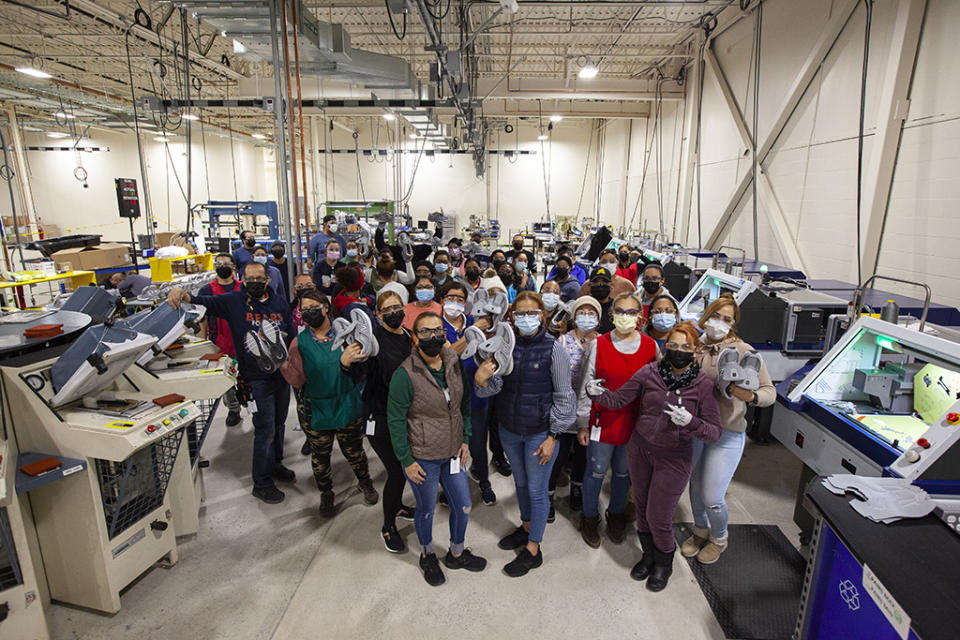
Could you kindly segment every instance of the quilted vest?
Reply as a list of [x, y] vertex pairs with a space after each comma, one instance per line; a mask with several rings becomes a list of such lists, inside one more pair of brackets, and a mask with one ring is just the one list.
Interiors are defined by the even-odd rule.
[[[618, 389], [644, 366], [655, 358], [656, 352], [655, 341], [648, 336], [642, 334], [641, 345], [634, 354], [624, 354], [617, 350], [613, 343], [610, 333], [600, 336], [597, 340], [596, 349], [595, 378], [605, 380], [604, 386], [613, 391]], [[590, 424], [601, 426], [600, 442], [617, 446], [625, 445], [630, 439], [639, 409], [638, 399], [621, 408], [613, 410], [602, 407], [594, 402], [591, 406]]]
[[444, 347], [441, 353], [445, 371], [444, 375], [449, 393], [449, 401], [416, 349], [400, 366], [407, 372], [413, 386], [413, 399], [407, 414], [407, 425], [408, 439], [414, 458], [422, 460], [442, 460], [456, 455], [464, 441], [464, 428], [461, 407], [464, 391], [460, 360], [454, 351], [448, 347]]
[[530, 337], [518, 336], [513, 354], [514, 366], [510, 375], [504, 377], [502, 391], [496, 396], [495, 406], [500, 426], [517, 435], [531, 435], [549, 430], [552, 404], [553, 383], [551, 374], [552, 354], [555, 340], [542, 326], [538, 333]]

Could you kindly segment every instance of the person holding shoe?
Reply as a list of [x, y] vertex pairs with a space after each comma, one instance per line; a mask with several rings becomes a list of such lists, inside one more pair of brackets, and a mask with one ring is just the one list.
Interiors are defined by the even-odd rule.
[[701, 371], [694, 358], [699, 338], [696, 328], [689, 322], [682, 322], [669, 332], [662, 360], [645, 365], [615, 391], [604, 389], [602, 379], [591, 380], [584, 388], [593, 401], [604, 408], [616, 410], [637, 402], [637, 418], [627, 448], [627, 461], [634, 492], [638, 536], [642, 547], [642, 558], [630, 571], [631, 578], [640, 581], [646, 580], [648, 591], [660, 591], [666, 587], [671, 573], [676, 545], [673, 534], [673, 513], [690, 477], [694, 440], [716, 441], [721, 434], [720, 417], [712, 380]]
[[310, 446], [313, 475], [321, 495], [319, 511], [323, 517], [333, 517], [336, 513], [331, 468], [331, 456], [334, 440], [338, 442], [341, 451], [353, 470], [366, 505], [374, 505], [380, 498], [370, 479], [367, 457], [363, 449], [365, 414], [358, 383], [363, 379], [363, 369], [359, 362], [363, 356], [360, 343], [354, 343], [344, 348], [332, 348], [334, 336], [331, 332], [332, 317], [337, 313], [326, 296], [316, 291], [307, 291], [300, 297], [300, 312], [306, 325], [290, 345], [288, 362], [280, 371], [293, 388], [301, 390], [297, 407], [302, 428]]
[[586, 391], [587, 384], [596, 379], [604, 379], [608, 388], [616, 390], [643, 367], [656, 358], [658, 351], [655, 341], [637, 330], [641, 309], [639, 300], [632, 292], [623, 292], [614, 299], [612, 307], [615, 329], [587, 344], [584, 352], [578, 399], [578, 440], [580, 445], [587, 447], [587, 468], [583, 478], [583, 509], [581, 521], [581, 536], [588, 546], [598, 549], [601, 541], [599, 530], [599, 499], [607, 470], [612, 469], [610, 502], [606, 514], [607, 535], [615, 545], [624, 542], [627, 520], [624, 512], [630, 483], [630, 477], [627, 462], [627, 445], [631, 438], [639, 404], [635, 401], [617, 409], [608, 409], [590, 399]]
[[576, 422], [576, 397], [572, 387], [569, 357], [564, 347], [547, 332], [544, 323], [545, 307], [539, 294], [525, 290], [517, 295], [510, 312], [516, 335], [512, 370], [506, 377], [495, 373], [484, 366], [478, 372], [476, 382], [478, 388], [488, 387], [480, 395], [497, 395], [494, 404], [501, 432], [501, 442], [512, 467], [520, 511], [521, 526], [500, 540], [499, 547], [505, 550], [521, 549], [517, 557], [503, 568], [509, 577], [520, 577], [543, 564], [541, 545], [549, 515], [548, 484], [557, 453], [557, 440]]
[[463, 545], [472, 505], [465, 468], [469, 454], [471, 406], [467, 376], [457, 354], [446, 345], [445, 331], [440, 316], [431, 310], [418, 315], [412, 329], [415, 351], [401, 363], [391, 378], [387, 402], [387, 420], [394, 451], [401, 463], [416, 500], [414, 522], [421, 551], [419, 564], [426, 582], [433, 587], [446, 582], [432, 544], [433, 515], [435, 511], [439, 485], [443, 487], [450, 506], [450, 546], [443, 563], [449, 570], [464, 569], [477, 573], [485, 568], [486, 560], [474, 554]]
[[[714, 564], [728, 545], [728, 510], [724, 499], [726, 491], [741, 459], [745, 444], [746, 412], [748, 406], [765, 407], [772, 405], [776, 399], [776, 391], [766, 367], [757, 354], [759, 387], [754, 392], [728, 382], [725, 390], [718, 389], [716, 394], [723, 430], [720, 439], [712, 442], [694, 441], [692, 469], [690, 481], [690, 499], [694, 520], [694, 532], [681, 546], [681, 553], [686, 557], [696, 557], [702, 564]], [[740, 318], [740, 310], [732, 296], [725, 295], [719, 297], [704, 310], [698, 325], [704, 329], [697, 355], [697, 361], [702, 370], [718, 387], [722, 384], [719, 380], [718, 360], [722, 352], [729, 348], [735, 349], [739, 358], [754, 349], [737, 336], [735, 330]]]

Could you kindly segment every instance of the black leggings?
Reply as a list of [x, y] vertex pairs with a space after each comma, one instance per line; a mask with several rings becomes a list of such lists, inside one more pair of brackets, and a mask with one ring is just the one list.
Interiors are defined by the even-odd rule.
[[586, 447], [579, 444], [576, 433], [563, 433], [558, 443], [559, 451], [549, 481], [549, 491], [555, 491], [558, 477], [563, 468], [569, 459], [571, 466], [570, 479], [571, 483], [582, 484], [586, 466]]
[[[387, 476], [382, 492], [382, 505], [384, 520], [384, 527], [394, 527], [397, 513], [402, 505], [402, 497], [406, 481], [402, 465], [396, 456], [389, 436], [367, 436], [372, 448], [384, 466]], [[386, 424], [378, 425], [378, 432], [381, 426], [386, 430]]]

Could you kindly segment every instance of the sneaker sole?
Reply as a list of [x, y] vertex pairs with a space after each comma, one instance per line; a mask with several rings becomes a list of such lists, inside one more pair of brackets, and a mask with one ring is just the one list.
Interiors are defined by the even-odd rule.
[[401, 549], [395, 550], [390, 548], [387, 544], [387, 539], [382, 536], [381, 536], [384, 546], [388, 552], [396, 554], [402, 553], [405, 549], [404, 547], [399, 548]]
[[409, 522], [410, 522], [414, 521], [415, 517], [414, 515], [406, 516], [408, 515], [402, 515], [398, 513], [396, 516], [397, 519], [403, 520]]
[[486, 506], [492, 506], [496, 505], [497, 501], [496, 499], [495, 499], [491, 501], [487, 501], [485, 500], [483, 501]]
[[267, 499], [260, 496], [254, 495], [255, 498], [266, 504], [278, 504], [284, 501], [285, 497], [281, 497], [280, 499]]
[[444, 566], [449, 570], [457, 570], [464, 569], [471, 572], [477, 573], [482, 572], [486, 568], [486, 564], [482, 567], [478, 568], [474, 568], [462, 566], [451, 566], [444, 558], [443, 562]]

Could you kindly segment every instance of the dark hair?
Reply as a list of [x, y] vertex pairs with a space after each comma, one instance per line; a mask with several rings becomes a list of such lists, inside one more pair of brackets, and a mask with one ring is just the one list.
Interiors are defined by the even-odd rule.
[[438, 257], [443, 256], [450, 257], [448, 251], [442, 249], [438, 249], [438, 250], [434, 252], [434, 263]]
[[330, 221], [334, 221], [336, 220], [336, 216], [332, 214], [326, 214], [322, 220], [322, 224], [325, 224]]
[[285, 248], [285, 244], [280, 241], [276, 241], [271, 244], [271, 249], [275, 247], [281, 247]]
[[234, 262], [232, 255], [228, 253], [219, 253], [214, 256], [214, 260], [218, 259], [219, 258], [224, 258], [229, 259], [233, 264]]
[[251, 266], [262, 269], [264, 276], [269, 277], [269, 273], [266, 265], [255, 261], [252, 261], [245, 264], [244, 269], [244, 276], [246, 272]]
[[479, 270], [480, 265], [479, 261], [475, 258], [474, 257], [470, 257], [465, 260], [463, 264], [464, 265], [464, 269], [466, 269], [468, 263], [472, 262], [476, 264]]
[[269, 253], [266, 248], [262, 245], [257, 245], [255, 246], [250, 250], [251, 254], [254, 253], [259, 250], [263, 250], [264, 252]]
[[460, 290], [463, 294], [465, 298], [469, 295], [467, 290], [465, 286], [459, 282], [450, 280], [442, 287], [441, 293], [441, 297], [444, 297], [448, 295], [450, 291], [455, 290]]
[[604, 249], [600, 252], [599, 257], [601, 257], [608, 254], [614, 256], [615, 258], [618, 257], [618, 251], [611, 248], [607, 248], [605, 249]]
[[346, 265], [335, 270], [334, 276], [338, 284], [346, 291], [354, 291], [359, 289], [362, 278], [362, 273], [359, 268], [353, 265]]
[[506, 257], [505, 252], [499, 249], [495, 249], [497, 250], [492, 251], [490, 255], [491, 261], [493, 261], [494, 257], [494, 255], [498, 253], [502, 255], [504, 260], [506, 260]]
[[339, 249], [339, 241], [335, 238], [330, 238], [324, 246], [325, 249], [329, 248], [330, 244], [335, 243], [336, 243]]
[[566, 254], [560, 254], [556, 259], [556, 265], [562, 260], [568, 263], [571, 269], [573, 265], [573, 261], [572, 257]]
[[427, 311], [420, 314], [415, 320], [413, 324], [413, 333], [416, 333], [424, 320], [429, 319], [435, 319], [442, 323], [440, 315], [432, 311]]
[[242, 241], [244, 237], [244, 235], [249, 233], [251, 236], [255, 235], [253, 231], [247, 230], [241, 230], [238, 235], [238, 236]]
[[329, 298], [324, 294], [316, 290], [311, 290], [304, 293], [300, 296], [300, 300], [309, 299], [317, 302], [326, 305], [328, 309], [327, 314], [328, 318], [332, 319], [338, 316], [335, 306], [331, 304]]
[[413, 285], [413, 289], [416, 290], [417, 285], [419, 285], [421, 281], [425, 281], [429, 283], [432, 288], [434, 285], [433, 281], [430, 277], [426, 276], [417, 276], [414, 281]]
[[429, 269], [431, 275], [435, 274], [435, 270], [433, 264], [425, 260], [421, 260], [414, 263], [414, 272], [421, 267], [425, 267]]
[[648, 262], [641, 270], [641, 275], [651, 268], [657, 269], [660, 273], [661, 277], [663, 276], [663, 266], [658, 262]]

